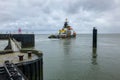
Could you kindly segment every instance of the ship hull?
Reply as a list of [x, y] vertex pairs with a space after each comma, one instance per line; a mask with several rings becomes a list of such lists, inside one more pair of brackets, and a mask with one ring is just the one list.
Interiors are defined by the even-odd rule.
[[59, 39], [63, 38], [61, 39], [72, 38], [76, 38], [76, 36], [74, 35], [67, 36], [63, 35], [51, 35], [47, 38], [54, 39]]

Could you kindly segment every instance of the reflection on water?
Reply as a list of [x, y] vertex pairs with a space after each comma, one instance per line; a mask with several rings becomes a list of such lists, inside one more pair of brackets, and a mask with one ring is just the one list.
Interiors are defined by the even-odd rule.
[[63, 44], [64, 52], [65, 54], [69, 54], [71, 49], [71, 39], [65, 39], [64, 41], [63, 39]]
[[[43, 59], [44, 65], [44, 80], [120, 80], [120, 76], [119, 78], [120, 72], [120, 57], [119, 59], [120, 53], [120, 37], [116, 35], [98, 35], [98, 44], [97, 49], [92, 49], [92, 35], [79, 35], [75, 38], [77, 39], [69, 39], [51, 40], [47, 40], [46, 41], [47, 37], [49, 36], [39, 35], [41, 36], [37, 36], [36, 47], [36, 49], [41, 50], [42, 50], [43, 54], [44, 54]], [[46, 40], [43, 40], [41, 40], [41, 38], [44, 39]]]
[[92, 63], [93, 65], [97, 65], [97, 48], [93, 48], [92, 51]]

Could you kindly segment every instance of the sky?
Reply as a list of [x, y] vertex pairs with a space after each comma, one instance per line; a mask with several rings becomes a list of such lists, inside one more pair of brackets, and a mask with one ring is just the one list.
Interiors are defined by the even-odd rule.
[[120, 0], [0, 0], [0, 31], [17, 31], [19, 27], [20, 28], [24, 31], [37, 31], [41, 33], [51, 33], [56, 32], [63, 27], [66, 18], [67, 18], [70, 26], [78, 33], [91, 33], [94, 26], [95, 27], [97, 28], [99, 33], [120, 33]]

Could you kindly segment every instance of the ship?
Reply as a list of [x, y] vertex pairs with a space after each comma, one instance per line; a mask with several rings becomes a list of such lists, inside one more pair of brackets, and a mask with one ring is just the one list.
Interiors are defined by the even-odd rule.
[[75, 38], [76, 37], [76, 33], [70, 25], [68, 25], [68, 20], [66, 18], [64, 24], [63, 28], [58, 31], [58, 34], [53, 34], [48, 37], [48, 38], [52, 39], [53, 38], [59, 38], [57, 39], [61, 38], [63, 39], [66, 38]]

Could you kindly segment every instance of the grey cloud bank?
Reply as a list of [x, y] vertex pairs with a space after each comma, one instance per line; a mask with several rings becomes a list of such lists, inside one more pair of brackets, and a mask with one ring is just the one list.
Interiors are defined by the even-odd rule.
[[0, 30], [16, 30], [21, 27], [22, 31], [23, 30], [44, 31], [47, 33], [51, 33], [51, 31], [58, 32], [55, 30], [58, 30], [63, 27], [63, 25], [65, 18], [68, 18], [69, 22], [69, 23], [74, 29], [77, 33], [91, 33], [91, 31], [94, 26], [98, 28], [99, 29], [99, 33], [119, 33], [120, 27], [120, 22], [119, 24], [120, 18], [120, 1], [118, 0], [0, 0]]

